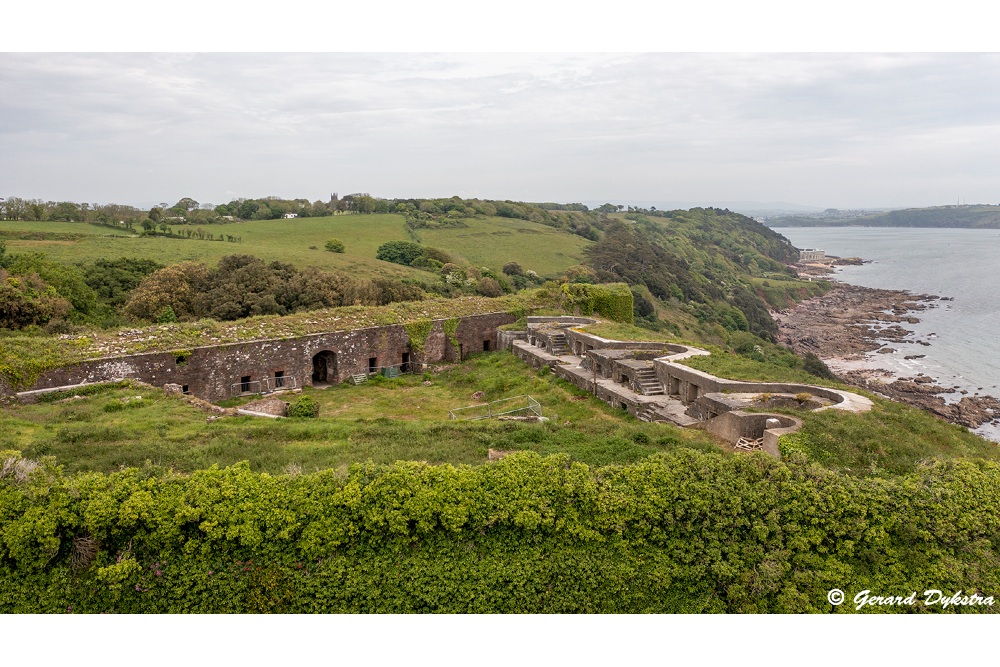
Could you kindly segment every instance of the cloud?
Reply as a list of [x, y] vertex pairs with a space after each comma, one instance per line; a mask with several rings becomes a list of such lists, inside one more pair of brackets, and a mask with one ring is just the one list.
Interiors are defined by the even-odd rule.
[[159, 54], [0, 54], [0, 152], [6, 157], [2, 195], [96, 201], [149, 202], [182, 197], [218, 202], [233, 195], [325, 198], [331, 192], [367, 191], [382, 196], [433, 196], [472, 192], [491, 197], [538, 200], [655, 199], [782, 200], [825, 206], [924, 205], [951, 201], [964, 182], [966, 200], [997, 200], [990, 181], [997, 168], [988, 148], [1000, 127], [1000, 61], [992, 54]]

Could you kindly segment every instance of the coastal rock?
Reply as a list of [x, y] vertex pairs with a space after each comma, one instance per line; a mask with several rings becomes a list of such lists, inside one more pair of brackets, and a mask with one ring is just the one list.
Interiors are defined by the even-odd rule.
[[[887, 343], [915, 343], [930, 347], [929, 341], [908, 339], [912, 333], [899, 325], [918, 323], [918, 319], [909, 313], [926, 309], [931, 301], [952, 301], [953, 297], [938, 297], [930, 295], [915, 295], [900, 291], [875, 289], [838, 283], [825, 295], [804, 301], [795, 308], [775, 314], [779, 342], [791, 348], [799, 355], [812, 351], [829, 363], [864, 360], [867, 353], [889, 354], [894, 351]], [[949, 388], [938, 386], [933, 378], [923, 374], [908, 378], [894, 379], [893, 374], [883, 369], [865, 369], [839, 373], [840, 377], [849, 384], [922, 409], [953, 423], [975, 428], [1000, 418], [1000, 399], [987, 395], [968, 396], [968, 391], [957, 386]], [[942, 394], [962, 394], [961, 400], [949, 404]], [[908, 360], [924, 358], [923, 354], [904, 356]]]

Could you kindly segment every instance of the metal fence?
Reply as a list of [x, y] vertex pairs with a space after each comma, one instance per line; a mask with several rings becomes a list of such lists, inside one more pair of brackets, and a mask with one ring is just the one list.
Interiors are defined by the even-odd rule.
[[279, 390], [288, 390], [297, 388], [297, 378], [290, 376], [285, 376], [278, 378], [274, 378], [270, 377], [246, 382], [239, 382], [231, 384], [231, 396], [235, 397], [247, 394], [258, 394], [269, 393]]
[[463, 407], [450, 410], [449, 415], [450, 419], [459, 420], [476, 420], [496, 418], [501, 416], [529, 414], [542, 417], [542, 409], [540, 403], [529, 395], [521, 395], [481, 404]]

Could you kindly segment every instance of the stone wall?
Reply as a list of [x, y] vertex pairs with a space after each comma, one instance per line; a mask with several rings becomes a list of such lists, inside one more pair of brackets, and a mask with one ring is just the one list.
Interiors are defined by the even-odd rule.
[[444, 320], [435, 320], [430, 334], [420, 350], [412, 348], [409, 334], [402, 324], [312, 335], [282, 340], [264, 340], [197, 348], [182, 354], [158, 352], [92, 360], [69, 365], [43, 373], [31, 389], [17, 396], [29, 401], [38, 391], [73, 385], [130, 378], [158, 386], [170, 383], [181, 385], [187, 393], [212, 401], [223, 400], [242, 393], [256, 393], [263, 389], [291, 388], [320, 383], [339, 383], [358, 373], [368, 372], [370, 365], [380, 367], [452, 361], [470, 353], [497, 349], [497, 328], [516, 319], [506, 312], [461, 317], [455, 335], [457, 346], [444, 333]]

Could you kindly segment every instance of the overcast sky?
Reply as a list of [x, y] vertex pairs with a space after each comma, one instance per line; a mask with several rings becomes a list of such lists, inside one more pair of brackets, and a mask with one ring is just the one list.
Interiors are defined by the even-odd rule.
[[866, 55], [604, 54], [557, 55], [413, 54], [54, 54], [0, 53], [0, 196], [146, 205], [188, 196], [205, 203], [271, 195], [325, 200], [332, 193], [366, 192], [382, 197], [453, 196], [542, 201], [655, 202], [712, 205], [785, 202], [818, 207], [897, 207], [1000, 202], [1000, 58], [995, 54]]

